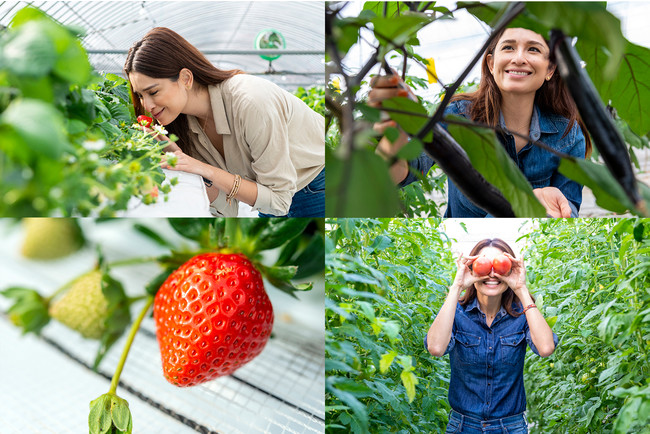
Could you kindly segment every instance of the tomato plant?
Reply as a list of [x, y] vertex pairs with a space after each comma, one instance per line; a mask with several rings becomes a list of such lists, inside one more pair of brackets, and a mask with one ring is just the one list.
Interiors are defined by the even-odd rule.
[[[449, 359], [431, 357], [423, 346], [423, 339], [446, 297], [455, 266], [451, 251], [452, 242], [437, 219], [329, 219], [327, 223], [326, 256], [326, 432], [444, 432], [448, 414]], [[536, 299], [536, 304], [561, 340], [550, 358], [541, 358], [528, 351], [524, 371], [531, 433], [649, 433], [650, 416], [650, 219], [613, 219], [533, 220], [533, 228], [519, 238], [526, 243], [522, 253], [526, 265], [528, 285]]]

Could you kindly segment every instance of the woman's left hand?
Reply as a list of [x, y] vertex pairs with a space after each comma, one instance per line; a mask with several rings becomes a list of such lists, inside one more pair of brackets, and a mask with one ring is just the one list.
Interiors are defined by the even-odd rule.
[[511, 262], [511, 271], [506, 275], [501, 275], [495, 272], [495, 275], [504, 282], [514, 291], [517, 296], [523, 291], [527, 291], [526, 280], [526, 272], [523, 258], [518, 259], [505, 252], [503, 253]]
[[206, 164], [196, 159], [191, 157], [184, 153], [180, 149], [173, 152], [176, 158], [176, 163], [173, 167], [169, 164], [166, 157], [169, 153], [165, 154], [162, 160], [161, 167], [164, 169], [168, 169], [172, 170], [183, 171], [196, 174], [203, 176], [205, 175], [205, 168]]

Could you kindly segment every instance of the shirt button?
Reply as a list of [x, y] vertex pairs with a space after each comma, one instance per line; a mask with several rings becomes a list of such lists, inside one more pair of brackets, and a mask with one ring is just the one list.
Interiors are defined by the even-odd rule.
[[489, 349], [491, 350], [492, 348], [490, 345]]
[[492, 330], [489, 330], [488, 333], [491, 334], [492, 334]]
[[491, 368], [491, 365], [488, 365], [488, 368]]

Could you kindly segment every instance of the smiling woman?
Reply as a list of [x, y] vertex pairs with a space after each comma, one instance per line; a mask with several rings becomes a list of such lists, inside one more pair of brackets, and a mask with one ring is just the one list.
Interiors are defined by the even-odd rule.
[[[499, 33], [488, 47], [483, 58], [480, 83], [477, 92], [455, 95], [445, 111], [445, 115], [458, 115], [479, 123], [502, 129], [497, 136], [530, 183], [537, 198], [545, 207], [548, 215], [554, 217], [577, 217], [582, 200], [582, 186], [560, 174], [558, 170], [560, 158], [546, 150], [533, 145], [529, 138], [540, 141], [554, 149], [577, 158], [583, 158], [591, 153], [590, 140], [576, 107], [549, 56], [550, 50], [547, 41], [539, 34], [525, 28], [508, 28]], [[418, 180], [414, 172], [427, 173], [435, 162], [423, 151], [415, 161], [397, 160], [391, 168], [391, 176], [401, 187]], [[488, 213], [474, 204], [449, 179], [448, 194], [448, 206], [444, 217], [486, 217]], [[369, 97], [371, 106], [381, 107], [381, 101], [396, 96], [404, 96], [406, 86], [393, 76], [375, 78]], [[385, 137], [381, 139], [377, 148], [378, 154], [390, 159], [407, 143], [408, 138], [404, 132], [393, 143]], [[394, 120], [375, 124], [375, 130], [382, 132], [388, 127], [395, 126]]]
[[[221, 70], [212, 65], [198, 49], [170, 29], [160, 27], [153, 29], [129, 50], [124, 71], [130, 82], [134, 108], [137, 115], [149, 113], [171, 133], [179, 137], [176, 143], [170, 141], [166, 151], [175, 153], [175, 165], [168, 158], [167, 168], [198, 174], [205, 180], [213, 214], [236, 217], [239, 200], [249, 204], [263, 216], [320, 217], [324, 216], [324, 119], [299, 99], [269, 81], [248, 75], [239, 70]], [[169, 140], [163, 129], [158, 139]]]
[[[525, 265], [522, 258], [516, 258], [510, 246], [501, 239], [485, 239], [477, 243], [468, 256], [461, 255], [457, 261], [457, 273], [444, 303], [425, 337], [425, 347], [436, 358], [450, 353], [451, 373], [449, 392], [449, 402], [452, 408], [446, 433], [480, 433], [487, 429], [512, 433], [528, 433], [525, 415], [526, 403], [523, 376], [524, 359], [527, 345], [537, 354], [543, 357], [550, 356], [554, 351], [558, 340], [535, 305], [526, 283]], [[477, 271], [478, 265], [483, 261], [488, 263], [485, 275]], [[511, 262], [511, 267], [501, 267], [504, 257]], [[500, 275], [497, 270], [506, 272]]]

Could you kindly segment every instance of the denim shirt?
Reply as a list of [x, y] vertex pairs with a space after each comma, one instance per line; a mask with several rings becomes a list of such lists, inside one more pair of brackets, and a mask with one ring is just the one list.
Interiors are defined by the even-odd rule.
[[[464, 306], [457, 304], [450, 342], [445, 353], [450, 355], [451, 373], [448, 398], [451, 408], [464, 415], [483, 420], [501, 418], [522, 413], [526, 410], [526, 397], [524, 387], [523, 370], [526, 347], [530, 346], [534, 353], [540, 355], [531, 338], [526, 316], [513, 317], [502, 307], [496, 315], [491, 325], [487, 325], [484, 313], [480, 309], [477, 299]], [[515, 313], [523, 311], [521, 304], [514, 306]], [[554, 345], [558, 345], [558, 337], [553, 333]], [[426, 349], [427, 343], [425, 335], [424, 343]]]
[[[568, 200], [572, 210], [572, 217], [577, 217], [582, 199], [582, 186], [578, 183], [567, 178], [558, 171], [560, 161], [559, 157], [534, 145], [530, 142], [517, 153], [514, 136], [510, 134], [496, 134], [510, 156], [530, 183], [533, 189], [551, 186], [558, 188]], [[567, 135], [563, 137], [569, 120], [561, 116], [540, 111], [538, 107], [534, 106], [530, 127], [530, 136], [534, 139], [542, 142], [554, 149], [578, 158], [584, 158], [586, 146], [584, 135], [576, 121]], [[448, 179], [448, 206], [444, 217], [485, 217], [489, 214], [477, 206], [461, 193], [452, 181]], [[409, 167], [426, 175], [435, 162], [423, 151], [416, 160], [409, 161]], [[445, 111], [445, 115], [458, 115], [469, 118], [470, 101], [458, 100], [449, 104]], [[399, 185], [404, 186], [417, 180], [416, 176], [410, 171], [406, 178]], [[500, 114], [500, 126], [505, 129], [505, 122], [502, 114]]]

